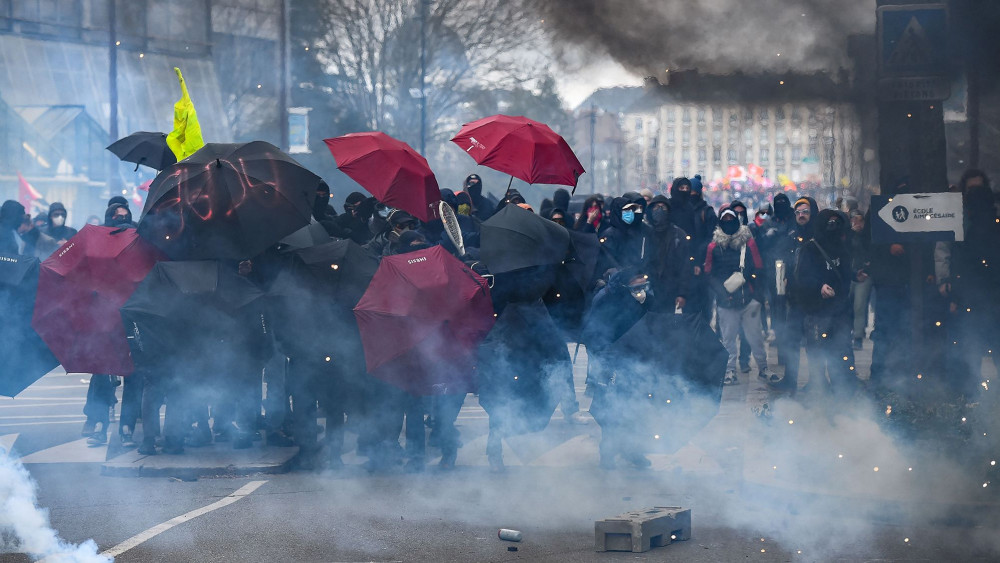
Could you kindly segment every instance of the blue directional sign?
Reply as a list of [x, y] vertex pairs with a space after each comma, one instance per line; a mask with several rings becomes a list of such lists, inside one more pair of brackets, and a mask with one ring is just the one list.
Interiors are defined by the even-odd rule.
[[948, 63], [948, 16], [947, 7], [943, 4], [921, 4], [917, 5], [883, 6], [878, 9], [878, 29], [880, 74], [884, 77], [918, 77], [939, 76], [947, 73]]

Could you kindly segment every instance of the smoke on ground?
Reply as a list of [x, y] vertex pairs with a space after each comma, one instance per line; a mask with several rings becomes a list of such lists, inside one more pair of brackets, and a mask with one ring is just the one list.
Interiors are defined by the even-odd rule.
[[16, 551], [31, 555], [34, 560], [43, 560], [49, 563], [109, 563], [112, 559], [99, 554], [94, 540], [88, 540], [79, 545], [74, 545], [61, 540], [56, 531], [51, 528], [47, 511], [37, 506], [35, 483], [18, 459], [0, 448], [0, 531], [4, 532], [0, 537], [0, 552]]

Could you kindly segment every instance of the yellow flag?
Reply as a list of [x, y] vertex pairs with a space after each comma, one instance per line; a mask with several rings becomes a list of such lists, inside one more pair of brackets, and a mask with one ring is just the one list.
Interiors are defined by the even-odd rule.
[[177, 75], [182, 92], [181, 98], [174, 106], [173, 131], [168, 135], [166, 140], [169, 147], [175, 155], [178, 161], [183, 160], [204, 146], [201, 130], [196, 111], [192, 102], [184, 79], [180, 69], [175, 67], [174, 69]]

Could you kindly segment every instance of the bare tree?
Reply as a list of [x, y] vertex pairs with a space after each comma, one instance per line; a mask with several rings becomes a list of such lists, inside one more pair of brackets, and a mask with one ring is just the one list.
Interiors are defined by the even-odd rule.
[[546, 61], [539, 55], [542, 37], [540, 23], [526, 0], [319, 0], [317, 38], [313, 54], [332, 78], [332, 94], [338, 103], [362, 119], [369, 128], [390, 133], [414, 144], [419, 139], [420, 101], [418, 94], [420, 90], [420, 53], [422, 32], [425, 46], [427, 140], [438, 143], [455, 132], [459, 106], [466, 101], [473, 90], [485, 88], [509, 88], [535, 80]]

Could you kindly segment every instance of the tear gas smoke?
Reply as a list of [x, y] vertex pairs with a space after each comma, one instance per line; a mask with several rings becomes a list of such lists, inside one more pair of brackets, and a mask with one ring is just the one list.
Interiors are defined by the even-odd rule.
[[[586, 50], [604, 51], [628, 69], [643, 75], [662, 76], [667, 69], [696, 69], [710, 73], [729, 73], [735, 71], [810, 71], [844, 67], [847, 61], [847, 38], [850, 34], [874, 32], [875, 0], [764, 0], [749, 2], [738, 0], [636, 0], [626, 3], [610, 0], [543, 0], [539, 11], [558, 51], [560, 45], [576, 45]], [[560, 54], [564, 60], [573, 58], [573, 51], [564, 49]]]
[[[113, 560], [97, 553], [97, 546], [93, 540], [88, 540], [79, 545], [70, 544], [60, 539], [56, 531], [50, 527], [47, 511], [38, 507], [34, 482], [19, 460], [0, 448], [0, 530], [10, 531], [0, 536], [4, 542], [0, 547], [1, 551], [14, 550], [32, 555], [37, 560], [43, 560], [49, 563], [108, 563]], [[8, 538], [13, 540], [13, 545], [7, 545]]]

